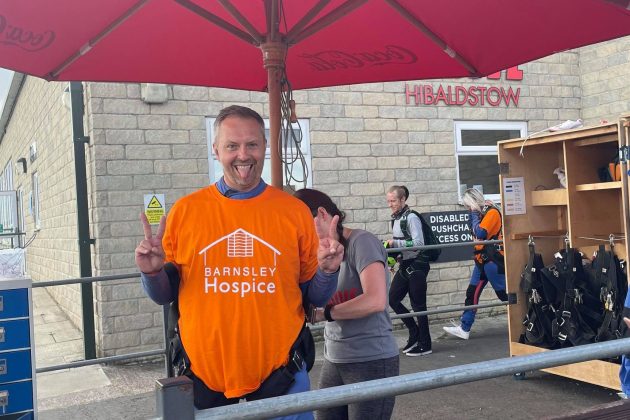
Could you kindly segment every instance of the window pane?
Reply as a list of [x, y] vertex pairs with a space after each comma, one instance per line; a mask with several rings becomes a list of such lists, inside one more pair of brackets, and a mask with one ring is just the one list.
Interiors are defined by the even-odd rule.
[[461, 132], [461, 136], [462, 146], [496, 146], [497, 141], [515, 138], [519, 138], [521, 135], [520, 130], [479, 130], [463, 129]]
[[499, 194], [499, 175], [497, 159], [497, 155], [478, 155], [474, 156], [466, 155], [458, 156], [460, 184], [466, 184], [467, 188], [471, 188], [475, 185], [483, 185], [483, 194]]

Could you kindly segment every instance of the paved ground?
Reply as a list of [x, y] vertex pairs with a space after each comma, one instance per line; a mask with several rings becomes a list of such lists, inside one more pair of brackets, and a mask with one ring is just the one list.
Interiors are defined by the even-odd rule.
[[[516, 380], [511, 376], [492, 379], [405, 395], [397, 397], [393, 419], [536, 419], [555, 416], [618, 400], [616, 392], [599, 387], [540, 372], [528, 372], [524, 380]], [[158, 363], [110, 366], [96, 366], [39, 374], [37, 378], [39, 418], [45, 420], [94, 419], [147, 419], [155, 416], [154, 382], [164, 376], [163, 365]], [[478, 320], [469, 341], [444, 336], [440, 325], [431, 325], [434, 354], [421, 357], [401, 357], [401, 374], [410, 373], [500, 358], [508, 356], [507, 320], [505, 316]], [[71, 324], [43, 289], [34, 289], [37, 367], [55, 365], [82, 358], [82, 342], [80, 333]], [[318, 349], [318, 360], [310, 375], [316, 385], [321, 365], [321, 345]], [[401, 330], [395, 332], [401, 346], [406, 340], [405, 332]]]

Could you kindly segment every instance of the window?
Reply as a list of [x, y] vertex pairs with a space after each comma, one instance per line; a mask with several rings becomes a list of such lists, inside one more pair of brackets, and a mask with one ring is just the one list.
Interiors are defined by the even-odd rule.
[[460, 198], [466, 188], [479, 188], [487, 198], [496, 201], [500, 201], [499, 178], [497, 155], [497, 141], [525, 137], [527, 133], [527, 124], [523, 122], [502, 122], [473, 121], [469, 122], [455, 122], [457, 177]]
[[38, 173], [33, 171], [32, 178], [32, 197], [31, 195], [32, 201], [32, 212], [35, 228], [35, 230], [39, 230], [41, 228], [40, 209], [40, 193], [39, 186]]
[[[309, 121], [305, 119], [300, 119], [298, 123], [292, 125], [293, 129], [297, 132], [301, 129], [302, 138], [299, 149], [303, 156], [303, 160], [306, 167], [305, 169], [299, 159], [291, 160], [290, 165], [292, 180], [288, 181], [295, 190], [312, 186], [312, 174], [308, 172], [308, 179], [304, 183], [304, 171], [311, 167], [311, 163], [309, 129]], [[209, 173], [210, 182], [213, 183], [220, 179], [223, 174], [223, 168], [214, 155], [212, 148], [212, 144], [214, 139], [214, 124], [215, 118], [207, 118], [206, 121], [208, 137], [207, 140], [208, 147]], [[263, 167], [262, 178], [267, 184], [271, 184], [271, 168], [269, 142], [269, 120], [264, 118], [265, 126], [265, 133], [267, 140], [267, 146], [264, 168]], [[297, 147], [291, 147], [289, 152], [292, 156], [296, 156]], [[283, 175], [284, 183], [287, 184], [287, 176], [284, 170], [285, 167], [283, 163]]]
[[[18, 221], [18, 232], [23, 233], [26, 231], [25, 215], [23, 202], [24, 200], [24, 192], [21, 186], [17, 191], [17, 199]], [[20, 235], [18, 238], [18, 243], [20, 247], [24, 247], [24, 236]]]
[[[16, 204], [16, 198], [15, 191], [13, 191], [13, 170], [11, 162], [10, 160], [5, 166], [3, 170], [0, 174], [0, 233], [11, 233], [17, 231]], [[13, 237], [0, 237], [0, 248], [4, 248], [13, 247]]]

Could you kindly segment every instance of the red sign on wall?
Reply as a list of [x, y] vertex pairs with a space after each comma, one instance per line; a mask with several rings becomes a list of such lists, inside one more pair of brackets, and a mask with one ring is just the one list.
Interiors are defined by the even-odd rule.
[[[465, 105], [474, 106], [483, 106], [487, 104], [492, 107], [497, 107], [503, 105], [508, 106], [512, 105], [517, 107], [520, 95], [520, 88], [489, 86], [469, 86], [467, 87], [460, 85], [453, 86], [440, 84], [436, 89], [433, 85], [425, 84], [420, 84], [412, 85], [406, 84], [405, 88], [406, 104], [409, 105], [412, 101], [417, 105], [440, 105], [438, 104], [461, 106]], [[521, 81], [523, 78], [523, 71], [516, 66], [506, 70], [506, 80], [516, 80]], [[502, 71], [487, 76], [487, 78], [493, 80], [500, 79]]]

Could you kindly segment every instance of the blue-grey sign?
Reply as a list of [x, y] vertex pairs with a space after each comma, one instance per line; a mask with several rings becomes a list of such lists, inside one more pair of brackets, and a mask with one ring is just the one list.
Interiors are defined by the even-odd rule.
[[[463, 210], [459, 211], [452, 211], [423, 213], [423, 215], [432, 228], [441, 244], [446, 244], [466, 242], [472, 242], [473, 238], [468, 225], [468, 211]], [[457, 247], [443, 248], [439, 258], [437, 262], [447, 262], [469, 260], [473, 258], [473, 250], [471, 246], [461, 246]]]

